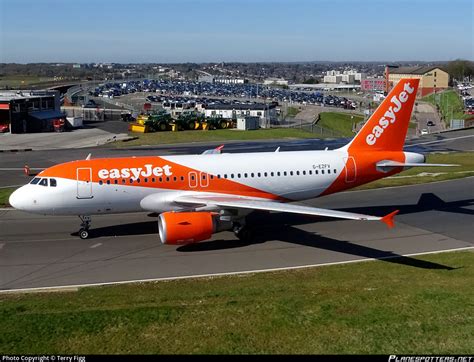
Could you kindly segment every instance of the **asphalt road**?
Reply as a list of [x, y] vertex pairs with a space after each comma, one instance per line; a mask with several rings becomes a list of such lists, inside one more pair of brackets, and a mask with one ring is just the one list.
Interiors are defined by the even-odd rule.
[[258, 213], [253, 215], [252, 222], [260, 227], [259, 240], [252, 243], [240, 242], [229, 232], [216, 233], [211, 240], [197, 244], [177, 247], [159, 244], [156, 218], [143, 213], [99, 216], [93, 218], [91, 239], [80, 240], [74, 233], [79, 228], [79, 219], [74, 217], [52, 217], [32, 215], [16, 211], [0, 211], [0, 290], [77, 285], [246, 271], [303, 266], [375, 258], [412, 268], [449, 270], [460, 265], [443, 265], [419, 260], [416, 256], [395, 257], [404, 255], [470, 247], [474, 247], [474, 177], [431, 184], [342, 193], [309, 201], [308, 205], [379, 215], [383, 215], [396, 209], [400, 210], [395, 228], [389, 229], [380, 222], [347, 221], [283, 214]]
[[[46, 168], [59, 163], [85, 158], [91, 152], [93, 157], [125, 157], [135, 155], [199, 154], [208, 149], [213, 148], [220, 144], [225, 143], [224, 152], [234, 153], [251, 152], [264, 152], [273, 151], [278, 147], [282, 151], [313, 150], [334, 149], [342, 146], [347, 143], [350, 139], [307, 139], [289, 140], [234, 141], [206, 143], [196, 143], [172, 145], [164, 145], [122, 148], [105, 147], [99, 148], [64, 149], [9, 153], [0, 153], [0, 187], [23, 185], [31, 180], [19, 170], [5, 171], [9, 168], [22, 168], [26, 164], [33, 168]], [[474, 151], [474, 128], [471, 129], [428, 135], [407, 141], [405, 148], [406, 151], [423, 153], [453, 151]], [[109, 128], [113, 128], [114, 122], [109, 122]], [[124, 122], [119, 122], [119, 126]]]

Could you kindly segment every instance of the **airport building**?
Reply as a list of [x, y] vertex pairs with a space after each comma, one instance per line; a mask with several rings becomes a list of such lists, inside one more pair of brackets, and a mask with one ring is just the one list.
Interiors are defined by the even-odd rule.
[[207, 105], [204, 111], [206, 117], [221, 117], [227, 119], [232, 119], [237, 120], [238, 117], [260, 117], [260, 127], [264, 128], [268, 127], [277, 120], [277, 112], [275, 103], [270, 104], [254, 103], [250, 104], [240, 103], [235, 104], [213, 104]]
[[361, 90], [364, 91], [382, 91], [382, 92], [386, 90], [386, 85], [387, 83], [385, 78], [366, 78], [361, 81]]
[[53, 121], [57, 119], [65, 119], [66, 117], [60, 110], [59, 91], [2, 91], [0, 94], [0, 125], [7, 125], [11, 133], [24, 133], [50, 131], [54, 130]]
[[353, 84], [357, 82], [360, 83], [365, 77], [365, 73], [356, 72], [355, 70], [346, 70], [342, 72], [340, 71], [332, 70], [326, 72], [326, 76], [325, 74], [322, 82], [327, 83], [337, 84], [342, 83]]
[[419, 66], [415, 67], [386, 67], [386, 77], [388, 80], [388, 87], [391, 88], [397, 84], [400, 79], [407, 78], [420, 79], [418, 92], [418, 96], [424, 97], [425, 96], [448, 88], [449, 78], [449, 74], [444, 70], [436, 66]]

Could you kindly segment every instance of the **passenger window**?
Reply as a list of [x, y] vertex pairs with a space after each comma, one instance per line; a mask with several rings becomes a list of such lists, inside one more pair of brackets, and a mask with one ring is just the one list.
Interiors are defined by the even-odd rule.
[[244, 173], [244, 177], [247, 178], [248, 176], [248, 174], [246, 173]]
[[39, 183], [39, 185], [44, 186], [48, 186], [48, 180], [47, 178], [43, 178]]
[[29, 183], [33, 184], [37, 184], [40, 180], [40, 178], [33, 178], [33, 180]]
[[227, 174], [224, 174], [224, 178], [227, 179]]
[[173, 179], [176, 183], [177, 180], [177, 177], [175, 176], [174, 175]]
[[260, 172], [256, 174], [258, 175], [256, 176], [261, 177], [261, 173]]
[[131, 179], [129, 181], [131, 185], [133, 183], [133, 179]]
[[274, 172], [272, 172], [270, 174], [272, 178], [274, 176]]
[[233, 179], [234, 178], [234, 174], [231, 174], [231, 178]]
[[195, 180], [195, 176], [193, 175], [191, 175], [191, 180], [195, 181], [193, 180]]
[[285, 171], [283, 172], [284, 176], [287, 176], [287, 172]]
[[126, 183], [126, 179], [122, 179], [122, 184], [125, 184]]
[[309, 170], [309, 175], [312, 175], [312, 170]]
[[306, 175], [306, 171], [304, 169], [302, 172], [303, 175]]
[[170, 180], [170, 178], [168, 177], [166, 177], [166, 181], [169, 182]]
[[299, 177], [300, 172], [298, 171], [296, 171], [296, 175], [298, 175]]
[[318, 170], [315, 170], [315, 175], [318, 175], [319, 171], [318, 173]]
[[114, 181], [114, 184], [118, 184], [118, 180], [116, 178]]
[[214, 179], [214, 175], [210, 175], [210, 178], [211, 180]]
[[103, 185], [103, 181], [101, 179], [99, 182], [99, 185]]
[[290, 176], [293, 176], [293, 171], [290, 171]]
[[155, 183], [156, 179], [154, 178], [152, 178], [152, 183]]
[[324, 174], [325, 173], [324, 170], [321, 170], [321, 173]]
[[148, 182], [148, 178], [144, 178], [144, 182], [147, 183]]
[[184, 176], [182, 176], [180, 177], [181, 181], [184, 181]]
[[140, 183], [140, 179], [139, 178], [135, 181], [138, 183]]
[[280, 172], [278, 170], [277, 175], [278, 176], [280, 176]]
[[108, 180], [105, 182], [109, 185], [110, 184], [110, 180]]
[[254, 173], [251, 173], [251, 177], [253, 178], [254, 177]]
[[220, 173], [219, 175], [218, 173], [217, 178], [220, 179], [221, 177]]
[[57, 186], [57, 182], [56, 179], [52, 178], [50, 180], [50, 185], [51, 187], [55, 187]]
[[264, 177], [267, 177], [267, 172], [264, 172]]
[[337, 170], [335, 169], [332, 171], [335, 173], [337, 173]]

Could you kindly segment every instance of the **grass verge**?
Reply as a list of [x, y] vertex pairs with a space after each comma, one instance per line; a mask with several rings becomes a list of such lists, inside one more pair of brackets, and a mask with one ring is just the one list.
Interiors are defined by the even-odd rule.
[[433, 94], [425, 97], [422, 99], [436, 106], [439, 105], [440, 112], [447, 125], [449, 125], [449, 119], [463, 119], [468, 116], [464, 113], [464, 106], [462, 100], [456, 92], [452, 90], [449, 90], [444, 92], [436, 94], [436, 96]]
[[417, 184], [448, 180], [466, 177], [470, 176], [474, 176], [474, 152], [457, 152], [453, 153], [439, 153], [428, 154], [426, 163], [458, 164], [461, 166], [449, 167], [416, 167], [400, 173], [392, 177], [382, 179], [356, 188], [353, 190], [370, 189], [383, 187], [400, 186]]
[[303, 354], [467, 354], [472, 353], [474, 280], [474, 253], [468, 251], [367, 262], [271, 273], [90, 288], [84, 288], [76, 292], [0, 295], [0, 348], [4, 353], [15, 354], [95, 354], [107, 353], [136, 354], [162, 353], [169, 354], [244, 354], [248, 353]]
[[358, 123], [364, 120], [364, 117], [357, 115], [352, 115], [347, 113], [329, 112], [320, 112], [320, 119], [317, 124], [318, 125], [326, 129], [332, 130], [345, 137], [351, 137], [355, 135], [352, 131], [354, 126]]
[[200, 142], [239, 140], [243, 141], [248, 140], [298, 138], [316, 138], [314, 134], [300, 129], [277, 128], [263, 129], [247, 131], [243, 131], [232, 129], [223, 130], [199, 131], [160, 132], [140, 134], [142, 133], [131, 133], [131, 135], [139, 139], [126, 142], [119, 142], [113, 143], [113, 146], [121, 147], [125, 147], [145, 145], [155, 145], [179, 143]]
[[0, 207], [5, 207], [10, 206], [8, 202], [9, 197], [11, 194], [16, 188], [0, 188]]

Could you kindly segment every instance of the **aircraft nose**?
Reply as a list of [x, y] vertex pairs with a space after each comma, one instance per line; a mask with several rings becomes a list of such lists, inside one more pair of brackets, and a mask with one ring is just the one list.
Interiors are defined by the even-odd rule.
[[26, 201], [24, 196], [22, 192], [21, 191], [22, 188], [16, 190], [10, 195], [9, 200], [9, 204], [16, 209], [22, 210], [26, 207], [25, 203]]

